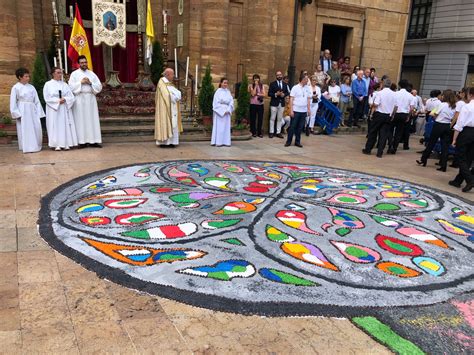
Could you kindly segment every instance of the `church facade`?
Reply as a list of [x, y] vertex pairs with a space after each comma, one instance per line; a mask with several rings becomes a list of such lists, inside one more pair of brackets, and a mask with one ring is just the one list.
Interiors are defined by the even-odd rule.
[[[163, 42], [163, 10], [167, 10], [167, 41], [169, 66], [174, 66], [174, 48], [183, 67], [189, 55], [191, 74], [198, 63], [202, 75], [205, 64], [210, 63], [214, 80], [226, 75], [232, 85], [241, 80], [242, 75], [258, 73], [266, 84], [272, 80], [277, 69], [287, 73], [291, 52], [293, 35], [296, 28], [295, 66], [296, 72], [305, 69], [312, 72], [319, 61], [321, 50], [330, 49], [334, 60], [349, 55], [352, 66], [375, 67], [379, 76], [386, 74], [396, 80], [399, 74], [410, 5], [410, 0], [385, 1], [381, 0], [321, 0], [305, 1], [305, 6], [298, 6], [296, 27], [294, 26], [295, 0], [151, 0], [156, 40]], [[31, 69], [36, 53], [47, 51], [51, 42], [53, 2], [58, 13], [62, 39], [68, 40], [72, 19], [70, 11], [73, 0], [0, 0], [3, 11], [0, 15], [0, 44], [3, 49], [0, 54], [0, 112], [7, 112], [10, 89], [15, 82], [14, 71], [18, 66], [25, 66]], [[146, 15], [146, 0], [114, 0], [127, 4], [127, 49], [113, 48], [113, 69], [119, 72], [119, 76], [123, 82], [133, 82], [137, 72], [137, 36], [138, 14], [141, 18], [143, 32]], [[94, 69], [103, 80], [111, 68], [105, 59], [110, 48], [103, 47], [91, 48]], [[87, 30], [92, 28], [91, 0], [77, 0]], [[180, 71], [180, 77], [184, 78], [184, 71]]]

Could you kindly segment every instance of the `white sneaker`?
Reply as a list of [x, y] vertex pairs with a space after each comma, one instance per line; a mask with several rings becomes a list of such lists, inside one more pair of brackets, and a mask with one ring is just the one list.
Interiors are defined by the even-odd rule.
[[56, 147], [55, 150], [56, 151], [61, 151], [61, 148], [60, 147]]
[[68, 151], [69, 149], [70, 151], [70, 147], [65, 147], [64, 150]]

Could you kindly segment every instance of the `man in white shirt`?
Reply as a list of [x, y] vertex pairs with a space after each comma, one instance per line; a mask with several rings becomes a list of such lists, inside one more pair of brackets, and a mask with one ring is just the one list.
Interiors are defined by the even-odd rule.
[[[409, 128], [410, 113], [413, 111], [413, 105], [414, 97], [407, 89], [409, 85], [408, 81], [404, 79], [401, 79], [398, 85], [400, 90], [395, 93], [396, 102], [395, 106], [396, 110], [392, 123], [392, 133], [394, 128], [394, 134], [391, 146], [389, 148], [387, 154], [396, 154], [397, 149], [399, 144]], [[408, 133], [409, 136], [409, 130]]]
[[294, 134], [295, 136], [295, 146], [302, 148], [301, 141], [301, 133], [305, 124], [307, 116], [311, 116], [310, 103], [312, 97], [312, 93], [307, 85], [308, 81], [308, 77], [306, 75], [302, 74], [299, 79], [299, 83], [292, 88], [290, 94], [290, 114], [291, 120], [287, 140], [285, 144], [285, 148], [291, 145]]
[[470, 169], [474, 156], [474, 87], [469, 88], [469, 96], [470, 102], [463, 107], [454, 126], [454, 133], [452, 145], [456, 147], [456, 156], [459, 166], [459, 172], [455, 179], [449, 182], [450, 185], [460, 187], [463, 180], [466, 180], [466, 186], [461, 190], [464, 192], [469, 192], [474, 186], [474, 178]]
[[374, 100], [375, 113], [374, 113], [368, 134], [367, 141], [365, 147], [362, 151], [365, 154], [370, 155], [371, 151], [374, 147], [378, 137], [377, 157], [381, 158], [388, 139], [390, 134], [390, 122], [393, 116], [396, 102], [395, 92], [390, 89], [391, 83], [391, 79], [386, 79], [384, 82], [384, 89], [378, 93]]

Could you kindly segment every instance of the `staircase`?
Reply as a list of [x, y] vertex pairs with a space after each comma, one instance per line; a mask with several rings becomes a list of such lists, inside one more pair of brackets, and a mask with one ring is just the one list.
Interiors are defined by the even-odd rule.
[[[155, 92], [146, 92], [129, 87], [127, 88], [114, 90], [106, 88], [97, 96], [103, 142], [133, 142], [154, 141], [155, 109]], [[210, 140], [210, 133], [204, 126], [196, 125], [184, 119], [183, 126], [184, 131], [180, 136], [180, 141], [206, 141]], [[182, 109], [182, 117], [190, 117], [190, 112]]]

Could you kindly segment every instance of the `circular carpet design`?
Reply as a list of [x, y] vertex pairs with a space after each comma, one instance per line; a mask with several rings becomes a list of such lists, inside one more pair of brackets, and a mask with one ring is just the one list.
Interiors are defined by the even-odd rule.
[[300, 164], [244, 161], [172, 161], [115, 168], [87, 175], [60, 186], [43, 199], [39, 222], [40, 234], [54, 248], [100, 276], [132, 288], [201, 307], [238, 313], [272, 315], [341, 315], [370, 313], [372, 307], [425, 305], [444, 301], [473, 289], [473, 266], [474, 217], [471, 204], [445, 193], [407, 182], [348, 171]]

